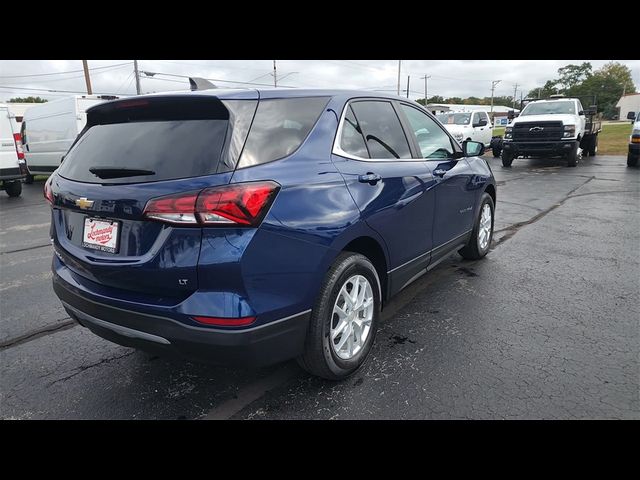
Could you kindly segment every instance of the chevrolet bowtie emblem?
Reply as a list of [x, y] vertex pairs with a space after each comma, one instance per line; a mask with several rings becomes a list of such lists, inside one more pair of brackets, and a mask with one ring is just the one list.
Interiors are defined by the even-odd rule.
[[87, 209], [93, 206], [94, 202], [93, 200], [89, 200], [85, 197], [81, 197], [75, 201], [75, 204], [82, 209]]
[[540, 132], [544, 130], [544, 127], [536, 126], [529, 129], [530, 132]]

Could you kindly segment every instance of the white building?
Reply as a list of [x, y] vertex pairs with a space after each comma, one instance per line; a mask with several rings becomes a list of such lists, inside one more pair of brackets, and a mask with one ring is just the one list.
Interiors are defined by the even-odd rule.
[[629, 112], [636, 112], [640, 111], [640, 93], [631, 93], [633, 94], [628, 94], [621, 97], [616, 105], [617, 108], [619, 108], [619, 113], [618, 120], [627, 120], [627, 116]]

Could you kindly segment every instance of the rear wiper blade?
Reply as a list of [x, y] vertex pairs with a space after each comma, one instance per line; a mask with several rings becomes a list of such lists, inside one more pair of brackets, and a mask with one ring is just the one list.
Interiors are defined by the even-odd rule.
[[155, 172], [153, 171], [141, 169], [137, 169], [122, 167], [93, 167], [89, 168], [90, 172], [98, 177], [103, 179], [107, 179], [136, 176], [155, 175]]

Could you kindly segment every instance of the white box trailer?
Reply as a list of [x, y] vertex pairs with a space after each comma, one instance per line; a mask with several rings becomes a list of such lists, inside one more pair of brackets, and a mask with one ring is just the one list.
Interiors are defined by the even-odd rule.
[[30, 174], [26, 181], [30, 184], [33, 180], [33, 175], [50, 175], [60, 164], [63, 157], [86, 124], [86, 110], [91, 107], [100, 103], [119, 98], [114, 96], [99, 95], [89, 95], [83, 96], [77, 95], [40, 104], [25, 111], [20, 131], [27, 165]]

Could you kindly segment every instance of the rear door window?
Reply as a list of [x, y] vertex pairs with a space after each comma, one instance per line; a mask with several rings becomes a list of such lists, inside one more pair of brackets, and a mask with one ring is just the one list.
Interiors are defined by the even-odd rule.
[[343, 123], [340, 144], [341, 150], [350, 155], [362, 158], [370, 158], [361, 128], [350, 106], [348, 106]]
[[411, 159], [412, 157], [409, 145], [397, 115], [391, 103], [386, 101], [357, 101], [350, 104], [362, 130], [370, 156], [374, 159]]
[[273, 99], [260, 100], [237, 168], [250, 167], [283, 158], [295, 152], [303, 142], [320, 116], [329, 99], [328, 97], [303, 97], [299, 98]]
[[[61, 176], [76, 181], [92, 183], [136, 183], [202, 176], [216, 172], [227, 132], [228, 119], [206, 119], [204, 120], [183, 120], [149, 121], [95, 125], [88, 129], [66, 156], [58, 171]], [[113, 173], [122, 170], [122, 176], [106, 178], [91, 172], [90, 169], [110, 169]], [[126, 174], [126, 170], [138, 171], [139, 175]]]

